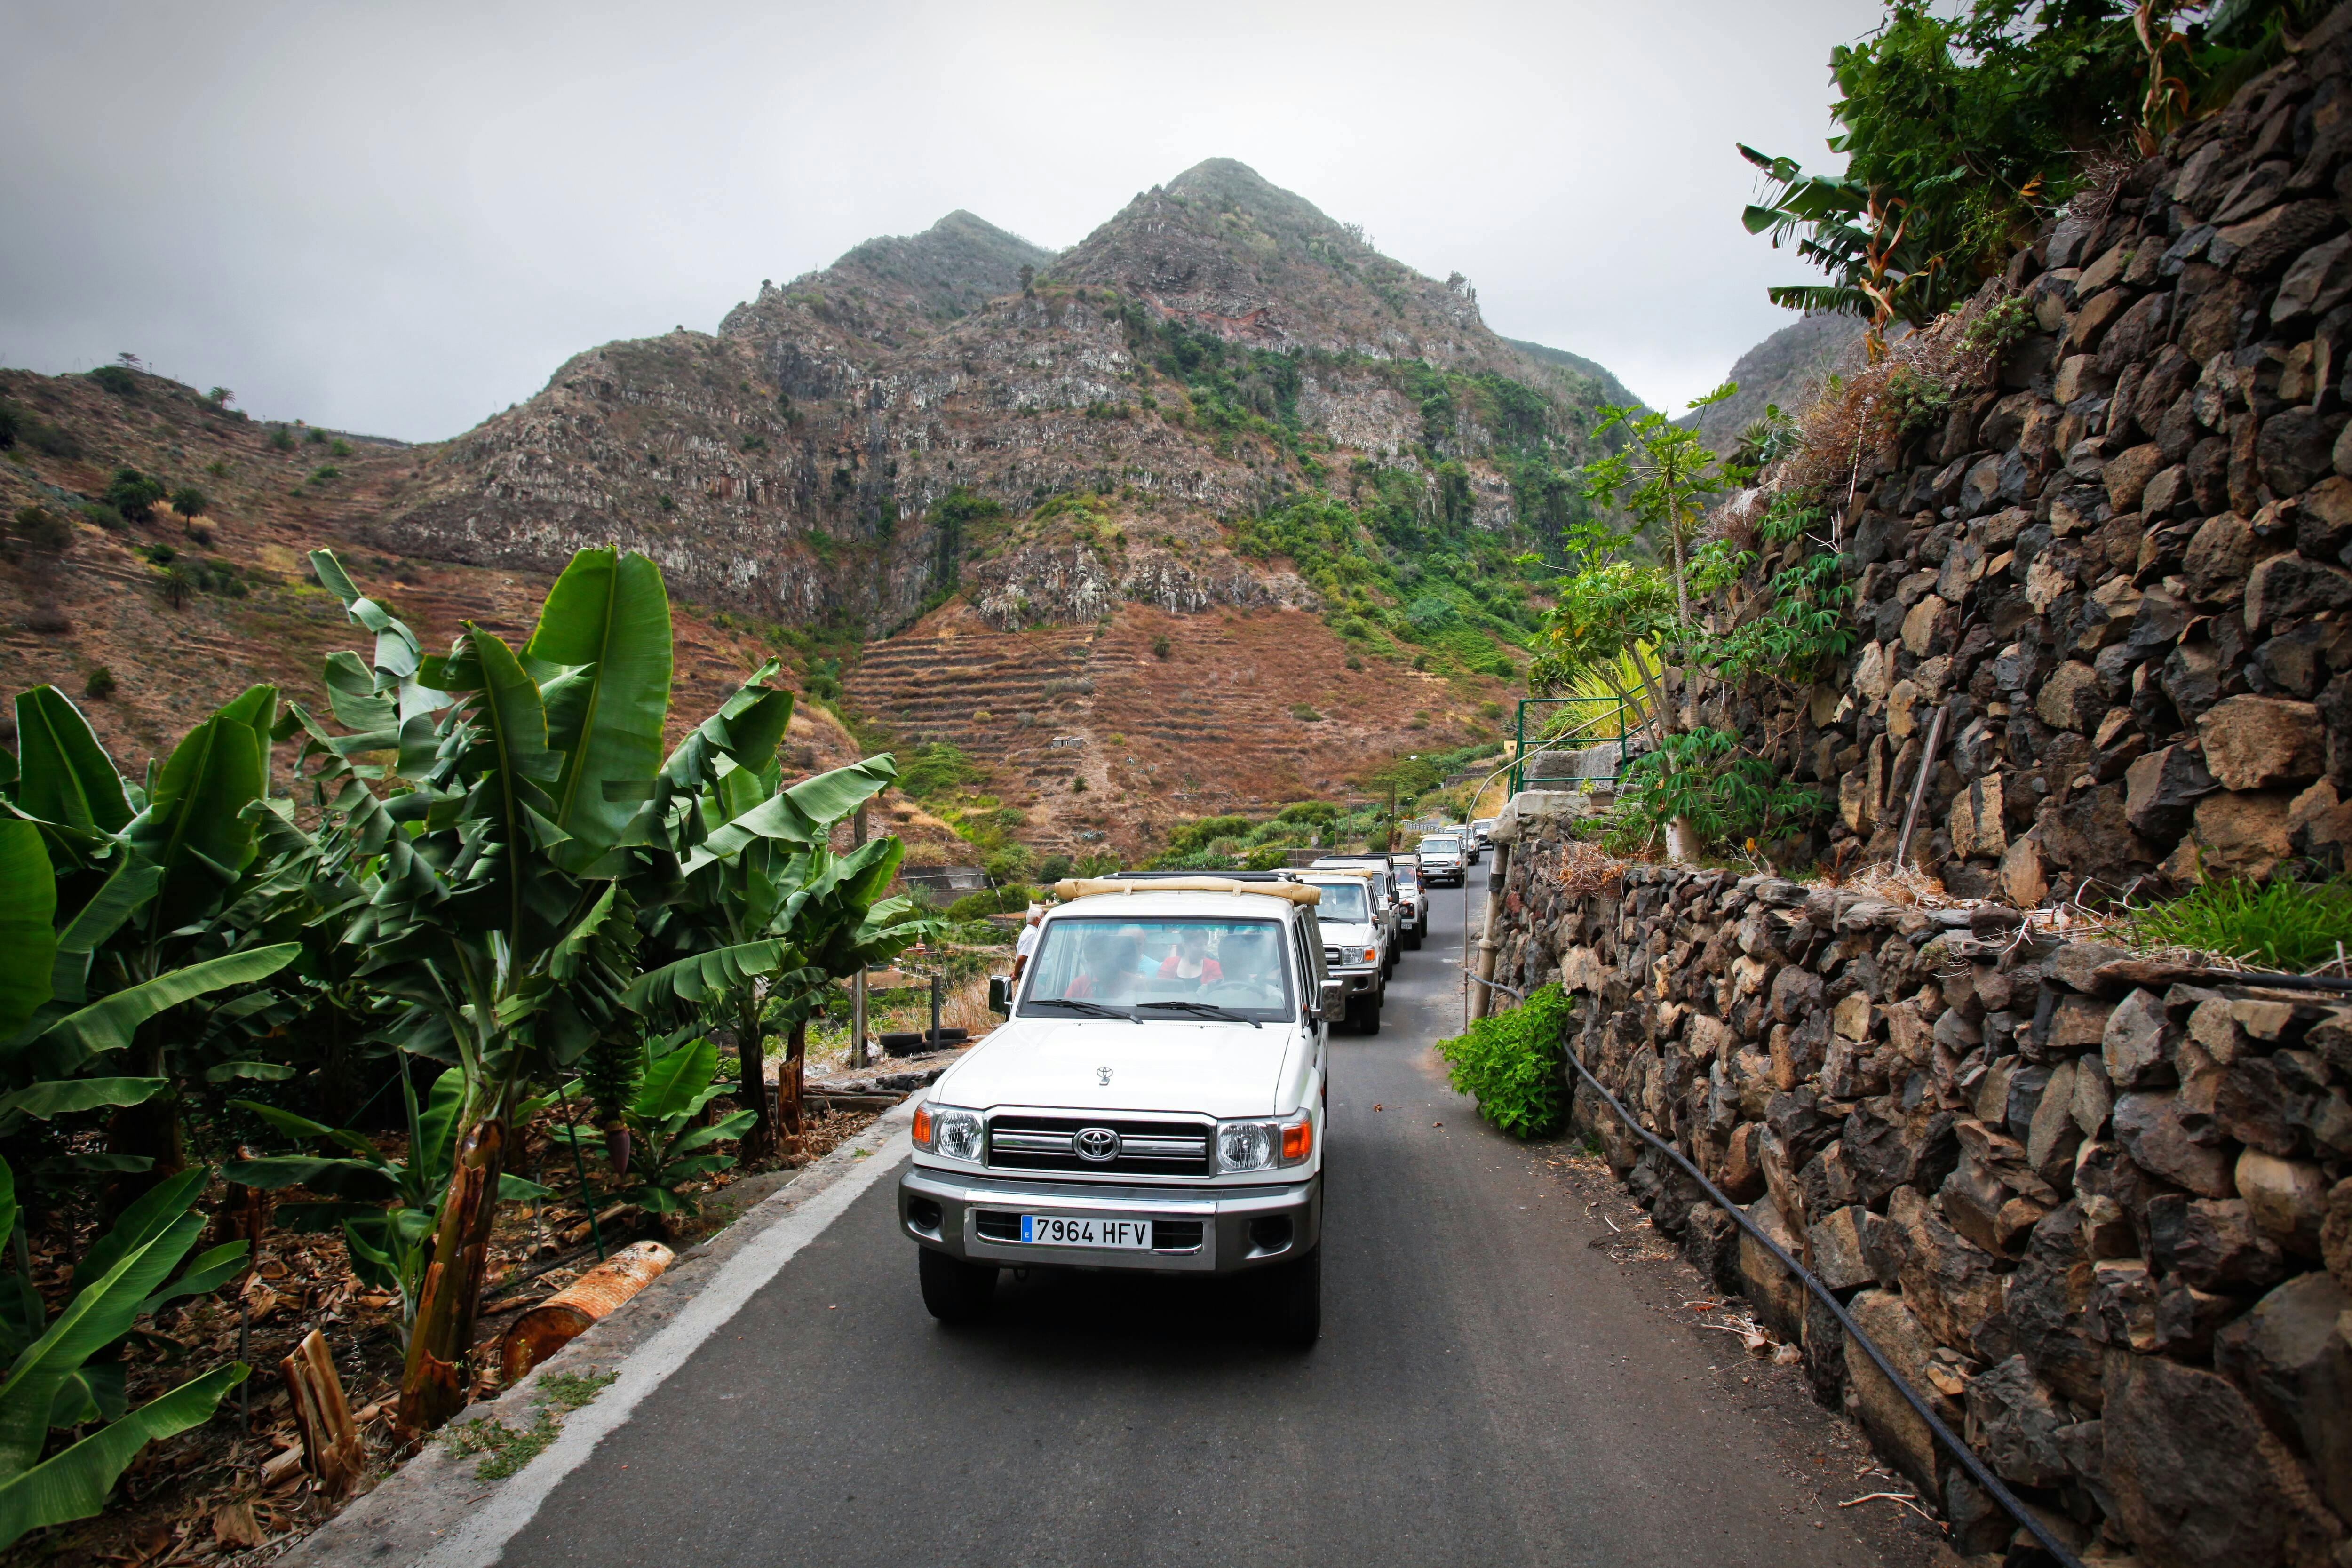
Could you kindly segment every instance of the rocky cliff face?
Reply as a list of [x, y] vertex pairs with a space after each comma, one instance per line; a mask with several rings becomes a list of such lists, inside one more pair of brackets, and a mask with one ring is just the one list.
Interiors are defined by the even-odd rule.
[[[839, 618], [875, 631], [904, 623], [973, 573], [1000, 621], [1091, 614], [1100, 594], [1055, 585], [1062, 580], [1108, 584], [1113, 595], [1181, 606], [1304, 602], [1297, 587], [1250, 564], [1120, 561], [1065, 530], [1049, 542], [1076, 553], [1066, 571], [1010, 537], [942, 518], [940, 502], [964, 491], [1018, 521], [1055, 496], [1098, 496], [1120, 528], [1214, 552], [1228, 522], [1309, 483], [1304, 456], [1332, 472], [1360, 459], [1412, 472], [1438, 508], [1441, 464], [1459, 464], [1453, 501], [1489, 530], [1527, 523], [1496, 458], [1526, 430], [1495, 430], [1455, 400], [1436, 416], [1419, 377], [1471, 377], [1533, 395], [1516, 414], [1573, 458], [1606, 388], [1571, 365], [1533, 360], [1485, 327], [1467, 283], [1423, 279], [1242, 165], [1220, 159], [1150, 191], [1058, 259], [961, 212], [918, 237], [868, 242], [824, 271], [774, 287], [730, 312], [715, 335], [687, 331], [595, 349], [565, 364], [542, 394], [440, 449], [415, 494], [375, 528], [385, 546], [468, 563], [553, 567], [579, 545], [616, 540], [660, 560], [682, 595], [794, 625]], [[1159, 352], [1169, 322], [1219, 342], [1276, 353], [1279, 364], [1247, 363], [1215, 419]]]

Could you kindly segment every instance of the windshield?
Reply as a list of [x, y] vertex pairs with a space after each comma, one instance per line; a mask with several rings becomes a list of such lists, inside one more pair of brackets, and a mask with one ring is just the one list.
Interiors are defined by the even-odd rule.
[[1396, 879], [1400, 887], [1410, 889], [1418, 885], [1418, 867], [1399, 867], [1395, 871]]
[[1320, 891], [1320, 900], [1316, 907], [1317, 917], [1322, 923], [1363, 924], [1370, 921], [1366, 886], [1362, 881], [1350, 879], [1343, 881], [1310, 883]]
[[1459, 853], [1459, 840], [1450, 837], [1425, 837], [1420, 841], [1419, 849], [1423, 855], [1433, 854]]
[[1283, 958], [1282, 929], [1276, 921], [1164, 919], [1067, 918], [1047, 922], [1030, 968], [1022, 1012], [1025, 1016], [1225, 1017], [1251, 1023], [1287, 1018], [1295, 1008]]

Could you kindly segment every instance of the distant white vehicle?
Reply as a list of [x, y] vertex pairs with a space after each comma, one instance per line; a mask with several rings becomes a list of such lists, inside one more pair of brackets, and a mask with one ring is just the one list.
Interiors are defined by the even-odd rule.
[[1424, 835], [1416, 848], [1423, 879], [1430, 885], [1462, 886], [1465, 879], [1467, 860], [1463, 837], [1451, 833]]

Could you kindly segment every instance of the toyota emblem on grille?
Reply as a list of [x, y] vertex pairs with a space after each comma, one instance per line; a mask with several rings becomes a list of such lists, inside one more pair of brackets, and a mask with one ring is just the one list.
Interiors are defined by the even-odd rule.
[[1073, 1138], [1073, 1149], [1080, 1159], [1096, 1163], [1108, 1163], [1118, 1156], [1121, 1149], [1121, 1139], [1116, 1131], [1108, 1128], [1090, 1127], [1080, 1130]]

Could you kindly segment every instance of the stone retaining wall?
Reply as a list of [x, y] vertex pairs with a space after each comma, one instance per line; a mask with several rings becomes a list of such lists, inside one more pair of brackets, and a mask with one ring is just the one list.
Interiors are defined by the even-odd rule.
[[[1497, 826], [1512, 854], [1498, 896], [1496, 979], [1522, 989], [1557, 979], [1580, 1000], [1573, 1050], [1648, 1128], [1672, 1142], [1842, 1298], [1866, 1332], [2000, 1474], [2085, 1551], [2200, 1568], [2352, 1563], [2352, 1011], [2266, 992], [2200, 986], [2114, 948], [2021, 937], [2014, 910], [1933, 911], [1778, 879], [1648, 865], [1610, 868], [1523, 795]], [[1680, 1172], [1633, 1138], [1580, 1082], [1576, 1114], [1669, 1237], [1803, 1354], [1816, 1395], [1858, 1418], [1884, 1456], [1946, 1510], [1963, 1552], [1999, 1552], [2013, 1526], [1934, 1448], [1925, 1427], [1835, 1323]]]
[[[2029, 314], [2025, 335], [1976, 383], [1956, 384], [1942, 424], [1864, 442], [1853, 482], [1836, 473], [1829, 530], [1846, 556], [1861, 644], [1816, 687], [1694, 690], [1696, 719], [1738, 730], [1795, 778], [1814, 782], [1839, 803], [1823, 853], [1850, 866], [1890, 858], [1923, 760], [1928, 783], [1911, 855], [1958, 893], [2021, 905], [2224, 875], [2262, 877], [2294, 856], [2339, 863], [2352, 831], [2352, 10], [2338, 9], [2292, 55], [2080, 213], [2060, 218], [1969, 306], [1975, 321], [2014, 298]], [[1761, 608], [1756, 585], [1816, 545], [1768, 543], [1734, 619]], [[1938, 708], [1948, 720], [1933, 756], [1926, 746]]]

